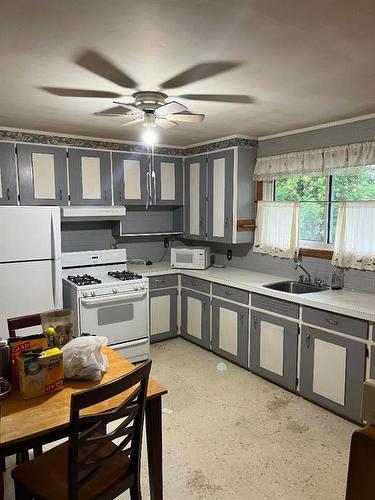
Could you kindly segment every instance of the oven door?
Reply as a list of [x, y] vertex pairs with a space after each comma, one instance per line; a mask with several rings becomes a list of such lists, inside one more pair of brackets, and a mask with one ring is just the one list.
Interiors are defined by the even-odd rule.
[[128, 292], [115, 294], [108, 296], [84, 298], [80, 298], [80, 334], [88, 333], [108, 337], [108, 345], [113, 345], [143, 338], [148, 338], [149, 334], [148, 307], [148, 294], [146, 290], [141, 292]]

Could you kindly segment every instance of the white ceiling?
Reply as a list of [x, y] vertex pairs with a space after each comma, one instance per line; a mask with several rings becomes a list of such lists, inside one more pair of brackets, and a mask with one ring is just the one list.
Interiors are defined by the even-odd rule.
[[213, 93], [250, 95], [255, 101], [251, 104], [235, 104], [180, 100], [193, 111], [207, 114], [205, 122], [195, 125], [182, 125], [160, 132], [160, 143], [185, 145], [234, 134], [260, 136], [375, 112], [375, 0], [200, 0], [2, 0], [0, 22], [0, 126], [124, 140], [139, 140], [142, 130], [141, 125], [120, 129], [121, 117], [98, 117], [93, 114], [112, 106], [112, 99], [61, 97], [44, 92], [40, 87], [63, 87], [102, 90], [130, 94], [135, 89], [124, 89], [77, 65], [74, 61], [85, 50], [97, 51], [122, 69], [138, 83], [138, 89], [146, 90], [157, 89], [162, 82], [197, 64], [214, 61], [242, 62], [239, 67], [174, 90], [172, 95]]

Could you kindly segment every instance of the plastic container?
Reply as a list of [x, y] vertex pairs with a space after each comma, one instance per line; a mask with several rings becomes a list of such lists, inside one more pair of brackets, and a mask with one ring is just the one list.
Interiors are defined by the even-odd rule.
[[51, 347], [56, 347], [60, 348], [73, 338], [73, 311], [69, 309], [58, 309], [54, 310], [48, 311], [41, 313], [41, 319], [43, 331], [47, 336], [48, 340], [48, 345]]

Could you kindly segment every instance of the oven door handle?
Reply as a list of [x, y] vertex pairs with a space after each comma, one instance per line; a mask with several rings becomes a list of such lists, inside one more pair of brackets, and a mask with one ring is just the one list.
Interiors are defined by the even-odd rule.
[[147, 293], [146, 290], [142, 292], [135, 293], [124, 295], [115, 295], [108, 297], [103, 298], [103, 297], [94, 298], [86, 299], [81, 299], [81, 303], [84, 305], [89, 306], [101, 305], [102, 304], [118, 302], [125, 302], [146, 297]]

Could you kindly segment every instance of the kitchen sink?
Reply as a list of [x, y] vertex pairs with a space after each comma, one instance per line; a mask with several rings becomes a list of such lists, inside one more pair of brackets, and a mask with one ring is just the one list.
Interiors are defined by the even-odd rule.
[[304, 283], [296, 281], [284, 281], [280, 282], [274, 283], [263, 285], [266, 288], [274, 290], [281, 291], [289, 293], [300, 294], [307, 293], [324, 291], [330, 289], [326, 286], [319, 286], [312, 284], [308, 283]]

